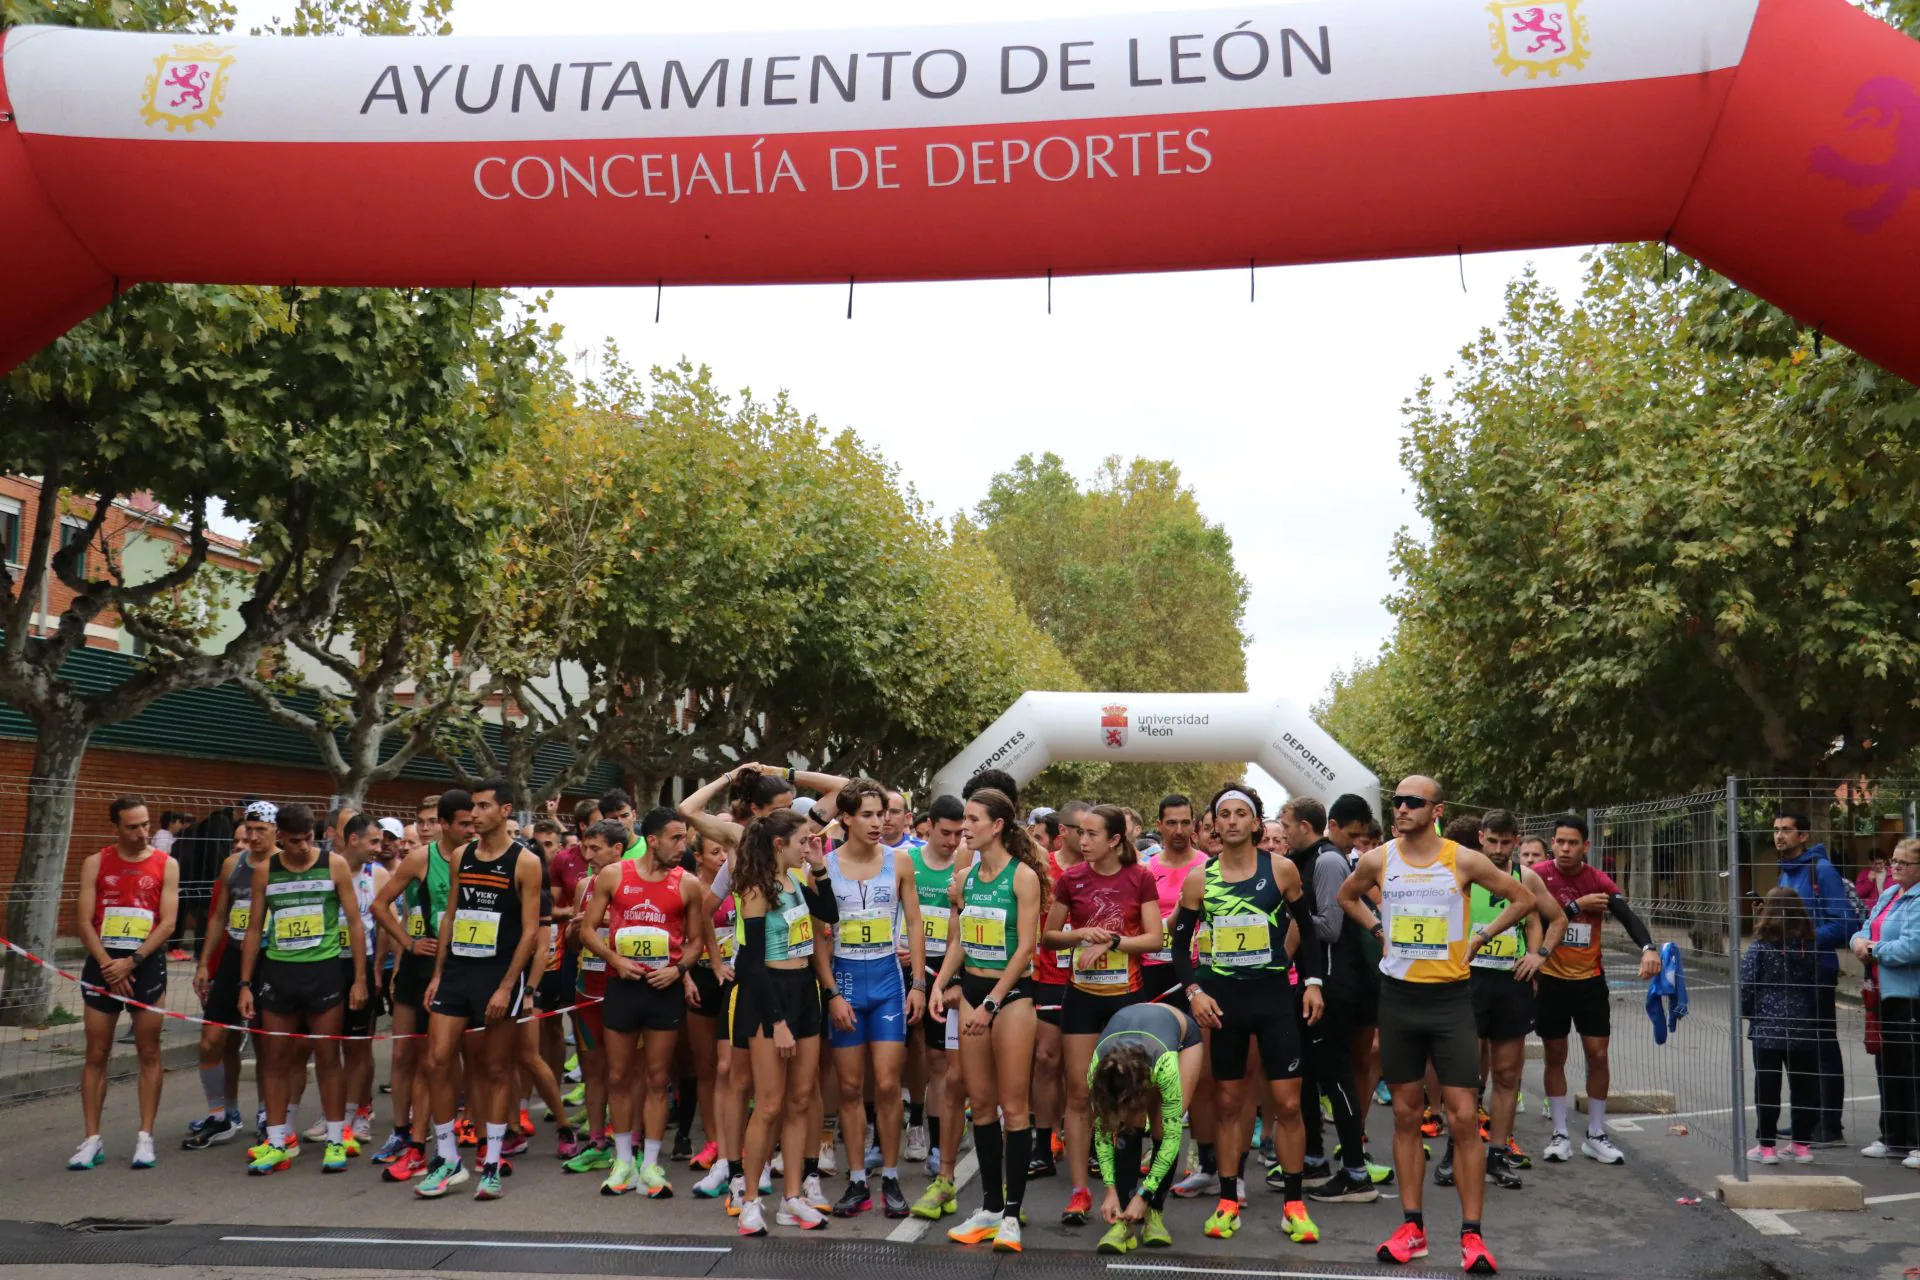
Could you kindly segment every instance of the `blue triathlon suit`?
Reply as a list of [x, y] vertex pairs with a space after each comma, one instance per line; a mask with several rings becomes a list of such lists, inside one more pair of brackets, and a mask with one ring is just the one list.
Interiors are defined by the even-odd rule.
[[854, 880], [843, 877], [838, 851], [827, 857], [830, 882], [841, 916], [835, 928], [833, 969], [837, 992], [850, 1003], [856, 1022], [851, 1030], [841, 1031], [828, 1019], [829, 1042], [833, 1048], [858, 1047], [875, 1042], [904, 1042], [907, 1032], [906, 999], [907, 988], [896, 953], [903, 912], [897, 893], [896, 852], [882, 845], [881, 870], [869, 880]]

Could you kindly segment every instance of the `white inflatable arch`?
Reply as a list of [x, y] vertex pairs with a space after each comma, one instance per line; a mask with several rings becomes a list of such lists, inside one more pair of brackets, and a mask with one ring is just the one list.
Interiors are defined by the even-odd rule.
[[[1298, 708], [1288, 701], [1243, 693], [1121, 693], [1029, 691], [934, 776], [931, 794], [958, 794], [968, 778], [988, 767], [1003, 769], [1023, 786], [1055, 760], [1098, 760], [1150, 762], [1251, 761], [1272, 774], [1293, 796], [1309, 796], [1328, 803], [1342, 793], [1355, 793], [1378, 805], [1379, 780]], [[1278, 809], [1277, 798], [1269, 798], [1269, 812]]]

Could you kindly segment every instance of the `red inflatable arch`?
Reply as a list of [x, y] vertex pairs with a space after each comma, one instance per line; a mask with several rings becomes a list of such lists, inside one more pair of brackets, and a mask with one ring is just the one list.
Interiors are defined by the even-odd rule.
[[0, 44], [0, 368], [12, 367], [134, 281], [443, 285], [674, 284], [926, 279], [1188, 269], [1664, 239], [1903, 375], [1920, 377], [1920, 45], [1838, 0], [1301, 0], [1278, 7], [975, 27], [729, 35], [404, 39], [193, 38], [17, 27]]

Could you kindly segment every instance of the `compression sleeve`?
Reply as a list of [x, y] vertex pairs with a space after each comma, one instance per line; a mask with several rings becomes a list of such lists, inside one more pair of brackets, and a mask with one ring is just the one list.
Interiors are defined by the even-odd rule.
[[836, 924], [839, 919], [838, 900], [830, 890], [822, 891], [810, 876], [802, 888], [802, 893], [811, 915], [825, 924]]
[[1176, 910], [1173, 926], [1172, 961], [1178, 981], [1183, 989], [1193, 984], [1197, 979], [1197, 972], [1193, 957], [1193, 938], [1200, 919], [1200, 912], [1182, 903]]
[[740, 921], [742, 938], [736, 953], [736, 977], [752, 1001], [762, 1020], [762, 1027], [770, 1030], [773, 1025], [786, 1020], [786, 1015], [777, 986], [772, 980], [765, 958], [766, 917], [743, 917]]
[[731, 890], [732, 868], [732, 863], [730, 859], [721, 866], [709, 891], [716, 901], [724, 900]]
[[1303, 892], [1299, 897], [1287, 903], [1288, 912], [1298, 926], [1302, 942], [1293, 959], [1302, 981], [1312, 978], [1324, 979], [1326, 975], [1326, 949], [1317, 941], [1312, 906]]
[[[1163, 1134], [1180, 1134], [1187, 1104], [1183, 1096], [1178, 1052], [1161, 1053], [1154, 1065], [1153, 1078], [1160, 1092]], [[1141, 1186], [1141, 1195], [1150, 1198], [1163, 1186], [1174, 1169], [1182, 1143], [1164, 1140], [1156, 1145], [1153, 1163]]]
[[1653, 939], [1644, 923], [1620, 895], [1610, 895], [1608, 901], [1609, 910], [1625, 929], [1636, 945], [1644, 949], [1653, 945]]

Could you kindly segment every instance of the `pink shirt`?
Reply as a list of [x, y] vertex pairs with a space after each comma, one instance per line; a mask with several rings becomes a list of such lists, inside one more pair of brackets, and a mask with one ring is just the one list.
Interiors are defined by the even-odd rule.
[[1208, 860], [1208, 855], [1194, 845], [1189, 860], [1176, 868], [1162, 863], [1160, 855], [1156, 855], [1146, 865], [1157, 885], [1164, 931], [1168, 946], [1145, 957], [1146, 964], [1171, 964], [1171, 942], [1173, 921], [1187, 877], [1197, 868], [1204, 866]]

